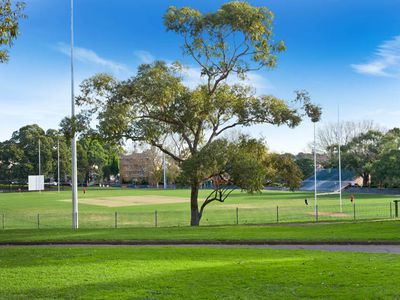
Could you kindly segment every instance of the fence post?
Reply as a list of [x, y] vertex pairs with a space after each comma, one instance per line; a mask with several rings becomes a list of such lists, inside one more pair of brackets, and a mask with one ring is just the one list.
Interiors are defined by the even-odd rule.
[[118, 229], [118, 222], [117, 224], [118, 220], [118, 214], [119, 213], [115, 212], [115, 224], [114, 224], [116, 229], [117, 227]]
[[353, 219], [356, 220], [356, 214], [355, 203], [353, 203]]
[[239, 223], [239, 209], [240, 208], [236, 207], [236, 225], [240, 224]]
[[279, 223], [279, 206], [277, 206], [276, 209], [276, 222]]
[[37, 217], [37, 228], [40, 229], [40, 215], [38, 212]]
[[154, 214], [155, 220], [154, 218], [155, 223], [155, 227], [158, 227], [158, 217], [157, 210], [155, 210], [155, 216]]
[[392, 216], [392, 202], [389, 202], [390, 212], [390, 218], [394, 218]]
[[316, 205], [315, 208], [315, 221], [318, 222], [318, 205]]

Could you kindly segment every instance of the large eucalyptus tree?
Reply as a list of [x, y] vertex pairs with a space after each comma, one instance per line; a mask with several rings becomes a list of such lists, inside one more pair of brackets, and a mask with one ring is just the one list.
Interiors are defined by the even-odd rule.
[[[307, 93], [303, 92], [297, 93], [295, 108], [283, 100], [271, 95], [257, 95], [253, 89], [241, 84], [229, 85], [225, 79], [234, 74], [243, 79], [249, 71], [275, 67], [277, 54], [285, 49], [283, 42], [274, 42], [272, 27], [273, 13], [264, 7], [254, 7], [245, 2], [228, 2], [215, 12], [203, 14], [197, 10], [187, 7], [182, 8], [170, 7], [166, 13], [164, 19], [166, 28], [182, 36], [184, 53], [192, 57], [201, 69], [201, 75], [206, 82], [192, 89], [184, 85], [180, 63], [168, 64], [161, 61], [139, 66], [136, 76], [121, 82], [106, 74], [99, 74], [84, 81], [81, 86], [81, 94], [77, 100], [78, 104], [86, 108], [85, 112], [98, 118], [100, 131], [105, 136], [119, 141], [126, 139], [145, 142], [159, 149], [171, 157], [182, 166], [184, 175], [191, 188], [191, 226], [199, 225], [203, 210], [209, 199], [199, 208], [198, 197], [199, 187], [202, 182], [216, 176], [227, 174], [226, 182], [232, 183], [249, 190], [259, 190], [263, 185], [265, 173], [256, 166], [262, 166], [263, 155], [253, 155], [255, 150], [251, 151], [252, 146], [260, 144], [246, 138], [233, 144], [221, 138], [224, 133], [233, 128], [258, 124], [286, 125], [294, 127], [301, 123], [303, 116], [310, 116], [314, 121], [319, 119], [320, 108], [312, 104]], [[224, 200], [223, 195], [215, 200]], [[172, 142], [177, 147], [169, 147]]]

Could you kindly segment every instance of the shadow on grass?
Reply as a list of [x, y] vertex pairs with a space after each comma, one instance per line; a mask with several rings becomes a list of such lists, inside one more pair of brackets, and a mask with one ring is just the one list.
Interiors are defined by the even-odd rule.
[[[102, 249], [82, 248], [76, 249], [38, 249], [34, 251], [30, 249], [12, 249], [0, 259], [6, 268], [0, 270], [3, 280], [0, 290], [0, 298], [104, 298], [153, 299], [253, 299], [336, 298], [359, 298], [363, 299], [380, 298], [395, 298], [400, 295], [396, 285], [392, 285], [392, 279], [400, 277], [400, 262], [396, 256], [386, 255], [350, 253], [328, 253], [316, 251], [295, 251], [250, 249], [148, 248], [106, 248]], [[16, 256], [21, 258], [18, 263]]]

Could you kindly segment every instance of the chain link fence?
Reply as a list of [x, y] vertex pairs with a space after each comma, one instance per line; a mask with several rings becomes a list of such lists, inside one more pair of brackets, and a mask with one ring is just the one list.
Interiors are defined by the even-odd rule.
[[[294, 207], [290, 205], [283, 205], [256, 208], [252, 207], [228, 205], [224, 207], [223, 205], [210, 208], [206, 210], [201, 220], [201, 226], [261, 224], [311, 222], [330, 222], [343, 221], [393, 219], [397, 218], [399, 213], [393, 201], [386, 201], [381, 203], [353, 203], [344, 205], [341, 212], [337, 205], [329, 204], [310, 205]], [[79, 213], [79, 228], [120, 228], [143, 227], [163, 227], [186, 226], [190, 225], [190, 215], [188, 211], [151, 210], [136, 212], [115, 211], [111, 212], [94, 213], [84, 212]], [[29, 213], [0, 212], [1, 230], [18, 229], [71, 228], [72, 215], [68, 213], [33, 212]]]

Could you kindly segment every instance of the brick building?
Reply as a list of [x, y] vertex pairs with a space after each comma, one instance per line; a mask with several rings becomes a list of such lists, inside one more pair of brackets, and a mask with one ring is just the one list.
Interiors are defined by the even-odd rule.
[[122, 155], [120, 158], [120, 178], [123, 183], [146, 184], [154, 185], [158, 183], [154, 182], [154, 175], [157, 170], [157, 157], [154, 152], [155, 151], [147, 150], [141, 153], [134, 153], [127, 155]]

